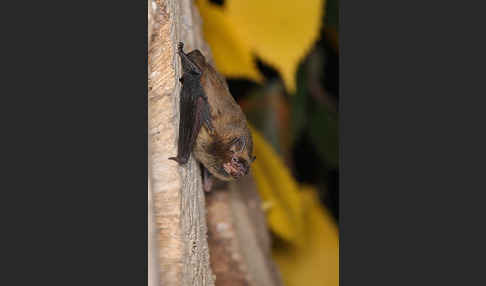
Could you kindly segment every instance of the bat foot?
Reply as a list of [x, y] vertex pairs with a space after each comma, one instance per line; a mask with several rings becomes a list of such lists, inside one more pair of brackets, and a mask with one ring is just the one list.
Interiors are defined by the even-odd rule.
[[203, 182], [203, 190], [206, 192], [210, 192], [212, 188], [213, 184], [213, 180], [209, 178]]
[[179, 157], [171, 157], [167, 159], [175, 161], [180, 165], [182, 165], [187, 163], [187, 158], [186, 160], [178, 158]]
[[202, 176], [203, 190], [206, 192], [210, 192], [212, 188], [213, 184], [213, 178], [212, 176], [206, 168], [202, 165], [201, 164], [202, 172]]
[[178, 44], [178, 53], [181, 59], [181, 63], [183, 68], [183, 72], [192, 74], [200, 76], [202, 73], [201, 69], [185, 54], [183, 50], [184, 45], [181, 41]]

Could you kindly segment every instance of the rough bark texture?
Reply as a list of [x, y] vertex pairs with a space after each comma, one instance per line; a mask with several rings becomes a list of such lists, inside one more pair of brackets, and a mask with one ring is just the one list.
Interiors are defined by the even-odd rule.
[[[158, 250], [156, 236], [156, 228], [154, 223], [153, 210], [152, 190], [150, 177], [149, 176], [148, 187], [148, 286], [155, 286], [159, 285], [159, 265], [157, 257], [158, 257]], [[149, 168], [150, 171], [150, 165]]]
[[207, 53], [207, 47], [203, 45], [202, 36], [200, 32], [200, 18], [191, 0], [158, 0], [148, 2], [153, 13], [148, 25], [153, 25], [149, 32], [149, 135], [151, 174], [152, 197], [156, 243], [153, 249], [157, 246], [159, 270], [158, 285], [214, 285], [214, 279], [209, 266], [209, 253], [206, 236], [207, 232], [204, 196], [201, 185], [200, 171], [194, 159], [190, 160], [186, 166], [181, 167], [175, 162], [167, 159], [177, 153], [176, 145], [179, 117], [179, 94], [181, 86], [178, 79], [181, 75], [181, 66], [176, 54], [177, 43], [182, 40], [188, 50], [197, 48]]
[[251, 176], [246, 176], [236, 183], [224, 184], [220, 182], [206, 197], [208, 213], [208, 241], [210, 249], [211, 266], [216, 278], [216, 286], [230, 285], [239, 286], [276, 286], [283, 285], [280, 276], [271, 258], [271, 242], [260, 199], [256, 190], [256, 186]]
[[[151, 164], [151, 141], [149, 136], [148, 157], [149, 157], [148, 164], [148, 231], [148, 286], [159, 286], [159, 275], [158, 252], [156, 236], [156, 228], [154, 222], [154, 215], [152, 195]], [[151, 0], [147, 0], [148, 2], [148, 46], [150, 48], [153, 23], [153, 9]], [[150, 75], [150, 65], [148, 69]]]

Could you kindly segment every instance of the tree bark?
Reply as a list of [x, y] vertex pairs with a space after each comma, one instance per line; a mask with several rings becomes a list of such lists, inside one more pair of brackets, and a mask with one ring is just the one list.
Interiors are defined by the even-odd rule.
[[219, 182], [207, 196], [208, 226], [208, 232], [211, 266], [216, 276], [216, 286], [283, 286], [279, 272], [271, 257], [271, 238], [262, 208], [262, 203], [258, 194], [255, 182], [251, 176], [245, 176], [237, 182], [226, 184]]

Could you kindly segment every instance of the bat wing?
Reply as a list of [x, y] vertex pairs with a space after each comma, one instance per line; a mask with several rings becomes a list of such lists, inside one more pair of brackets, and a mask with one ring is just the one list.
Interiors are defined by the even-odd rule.
[[186, 164], [192, 151], [202, 125], [205, 124], [211, 132], [213, 128], [210, 116], [210, 108], [205, 94], [200, 81], [202, 72], [194, 62], [190, 60], [182, 50], [182, 45], [180, 45], [179, 52], [184, 72], [181, 80], [183, 85], [180, 95], [180, 121], [179, 128], [178, 151], [177, 157], [168, 158], [176, 161], [180, 164]]
[[184, 164], [187, 163], [202, 125], [201, 114], [201, 110], [203, 109], [204, 101], [203, 97], [194, 93], [194, 89], [189, 87], [186, 80], [180, 95], [180, 119], [179, 128], [178, 149], [178, 153], [177, 157], [168, 158], [176, 161], [180, 164]]

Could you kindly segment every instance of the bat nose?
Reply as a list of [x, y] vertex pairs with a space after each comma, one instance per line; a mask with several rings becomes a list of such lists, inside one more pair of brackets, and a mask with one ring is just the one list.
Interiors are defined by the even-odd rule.
[[245, 160], [241, 158], [233, 157], [231, 160], [232, 171], [231, 174], [233, 177], [238, 178], [247, 175], [249, 171], [249, 165]]
[[244, 162], [240, 162], [240, 169], [241, 171], [240, 176], [243, 176], [248, 174], [249, 173], [249, 169], [250, 169], [248, 165]]

